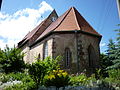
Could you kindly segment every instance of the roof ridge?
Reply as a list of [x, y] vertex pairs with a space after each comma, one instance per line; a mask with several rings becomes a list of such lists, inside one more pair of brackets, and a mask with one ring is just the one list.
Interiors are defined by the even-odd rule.
[[[55, 12], [57, 16], [58, 16], [55, 9], [53, 9], [53, 11], [46, 17], [48, 18], [46, 18], [38, 25], [37, 29], [33, 35], [37, 33], [41, 25], [44, 25], [44, 21], [45, 23], [46, 21], [52, 14], [53, 13]], [[45, 30], [46, 30], [46, 29], [45, 28]], [[43, 33], [43, 32], [42, 31], [42, 33]]]
[[[100, 36], [101, 36], [92, 26], [87, 22], [89, 21], [85, 21], [87, 20], [79, 13], [77, 9], [73, 7], [75, 12], [76, 17], [75, 18], [77, 19], [77, 23], [81, 29], [81, 31], [90, 32], [88, 33], [93, 32], [94, 32]], [[85, 25], [91, 28], [91, 30], [89, 31], [83, 30], [84, 26], [83, 28], [82, 26], [79, 20], [78, 21], [79, 17], [78, 19], [79, 14], [82, 20], [83, 18], [83, 22], [84, 22], [88, 25]]]
[[[72, 8], [72, 7], [64, 13], [66, 13], [65, 16], [63, 18], [60, 23], [53, 29], [53, 31], [59, 26], [60, 26], [60, 25], [64, 20], [71, 10]], [[66, 12], [67, 12], [67, 13]], [[64, 15], [64, 14], [63, 15]], [[61, 16], [60, 16], [61, 17]]]
[[80, 29], [78, 30], [82, 29], [80, 25], [79, 26], [78, 21], [75, 10], [77, 8], [73, 7], [72, 8], [74, 12], [75, 13], [73, 13], [75, 17], [75, 21], [77, 25], [77, 27]]

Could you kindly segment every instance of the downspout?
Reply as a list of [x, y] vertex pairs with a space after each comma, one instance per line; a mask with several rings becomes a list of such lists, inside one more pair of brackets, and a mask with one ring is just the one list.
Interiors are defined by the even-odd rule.
[[75, 45], [76, 49], [75, 47], [76, 56], [77, 66], [77, 72], [79, 72], [79, 66], [78, 53], [78, 40], [77, 33], [78, 33], [76, 29], [75, 31]]

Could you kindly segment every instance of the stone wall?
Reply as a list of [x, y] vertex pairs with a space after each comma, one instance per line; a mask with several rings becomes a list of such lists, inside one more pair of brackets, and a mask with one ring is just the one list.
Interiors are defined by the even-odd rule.
[[[54, 49], [54, 54], [52, 55], [57, 56], [62, 56], [63, 58], [63, 60], [61, 64], [61, 67], [65, 69], [69, 72], [70, 71], [74, 68], [74, 72], [77, 72], [75, 71], [76, 69], [76, 62], [77, 64], [76, 58], [76, 54], [75, 39], [75, 35], [73, 34], [55, 34], [54, 39], [55, 37], [54, 42], [54, 46], [53, 51]], [[65, 57], [65, 48], [69, 48], [71, 52], [71, 56], [72, 54], [71, 59], [71, 61], [72, 65], [71, 63], [72, 66], [71, 67], [73, 68], [67, 69], [64, 67], [65, 63], [64, 59]]]
[[21, 47], [22, 51], [25, 55], [23, 59], [24, 59], [25, 63], [29, 63], [30, 50], [29, 46], [28, 48], [28, 43], [26, 43], [22, 48]]
[[72, 86], [60, 87], [59, 89], [53, 86], [49, 87], [41, 87], [37, 90], [115, 90], [113, 88], [103, 87], [90, 87], [78, 86], [74, 87], [76, 86]]
[[[100, 53], [99, 46], [99, 38], [91, 35], [92, 36], [84, 34], [79, 34], [78, 37], [78, 53], [79, 67], [80, 72], [84, 72], [85, 69], [88, 70], [86, 71], [90, 73], [91, 71], [91, 73], [95, 71], [93, 70], [98, 67], [99, 67], [99, 57]], [[93, 56], [92, 59], [94, 63], [92, 66], [93, 66], [93, 68], [89, 67], [89, 55], [88, 50], [89, 46], [92, 46], [94, 50], [94, 56], [93, 54], [94, 58]]]
[[[48, 56], [54, 57], [54, 58], [58, 56], [62, 56], [63, 58], [60, 64], [61, 64], [61, 68], [64, 69], [70, 73], [75, 73], [87, 71], [85, 72], [89, 73], [93, 74], [92, 73], [96, 67], [99, 67], [99, 53], [100, 55], [99, 46], [99, 38], [91, 35], [80, 33], [74, 34], [76, 33], [56, 33], [52, 35], [51, 35], [38, 43], [32, 47], [30, 48], [26, 46], [24, 46], [23, 52], [26, 52], [26, 56], [24, 57], [25, 61], [31, 63], [35, 61], [35, 57], [36, 59], [40, 53], [40, 57], [42, 61], [43, 59], [43, 46], [46, 41], [48, 44]], [[66, 68], [65, 65], [65, 49], [68, 48], [70, 49], [71, 55], [70, 68]], [[90, 67], [89, 64], [89, 55], [88, 50], [89, 46], [92, 46], [94, 50], [93, 57], [92, 56], [94, 64], [92, 66], [94, 67]]]
[[51, 34], [51, 36], [38, 43], [32, 47], [31, 47], [30, 51], [30, 55], [29, 58], [30, 56], [29, 60], [30, 58], [30, 63], [34, 62], [36, 57], [37, 60], [37, 58], [40, 53], [40, 59], [43, 60], [43, 46], [46, 41], [48, 44], [48, 56], [51, 56], [52, 58], [52, 52], [53, 40], [53, 36]]
[[[100, 54], [99, 49], [99, 38], [98, 38], [94, 36], [87, 35], [82, 33], [77, 34], [77, 35], [73, 33], [69, 34], [65, 33], [67, 34], [63, 33], [65, 34], [61, 34], [57, 33], [59, 34], [55, 34], [54, 38], [54, 42], [53, 46], [54, 44], [53, 52], [54, 50], [53, 56], [57, 56], [59, 55], [63, 57], [62, 66], [65, 69], [69, 72], [69, 71], [73, 73], [82, 72], [86, 69], [88, 70], [90, 69], [91, 71], [91, 69], [88, 64], [89, 64], [88, 49], [89, 45], [93, 46], [95, 53], [94, 52], [95, 56], [96, 57], [92, 57], [96, 59], [94, 59], [95, 64], [92, 66], [97, 67], [99, 64], [99, 52]], [[65, 55], [65, 48], [69, 48], [71, 52], [71, 67], [68, 69], [67, 69], [64, 67], [65, 63], [64, 57]], [[76, 42], [77, 40], [77, 44]]]

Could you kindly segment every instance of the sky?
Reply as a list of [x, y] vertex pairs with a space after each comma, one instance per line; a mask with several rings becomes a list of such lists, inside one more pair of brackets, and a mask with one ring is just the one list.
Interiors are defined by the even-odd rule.
[[8, 46], [12, 47], [18, 43], [28, 32], [32, 30], [43, 20], [48, 16], [53, 9], [55, 9], [59, 16], [61, 15], [67, 10], [71, 7], [74, 6], [80, 13], [88, 22], [94, 29], [102, 35], [102, 39], [100, 45], [101, 52], [105, 52], [107, 48], [107, 44], [109, 43], [109, 39], [115, 39], [116, 35], [115, 29], [119, 29], [118, 28], [117, 24], [120, 24], [120, 19], [119, 19], [117, 7], [116, 0], [3, 0], [2, 7], [0, 13], [0, 48], [4, 49], [4, 48], [7, 44]]

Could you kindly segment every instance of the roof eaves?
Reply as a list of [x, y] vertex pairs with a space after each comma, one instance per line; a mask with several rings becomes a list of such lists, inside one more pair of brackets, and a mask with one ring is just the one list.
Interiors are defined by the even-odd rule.
[[50, 32], [46, 34], [42, 37], [30, 45], [31, 48], [33, 46], [45, 38], [53, 33], [53, 31]]
[[99, 38], [101, 41], [102, 35], [97, 35], [92, 33], [86, 32], [82, 30], [67, 30], [65, 31], [52, 31], [48, 33], [36, 41], [32, 44], [29, 46], [32, 47], [33, 46], [44, 39], [45, 38], [49, 36], [54, 33], [70, 33], [71, 32], [72, 33], [78, 31], [76, 32], [81, 33], [94, 36]]
[[26, 44], [29, 40], [26, 40], [26, 41], [19, 45], [17, 46], [20, 48]]

